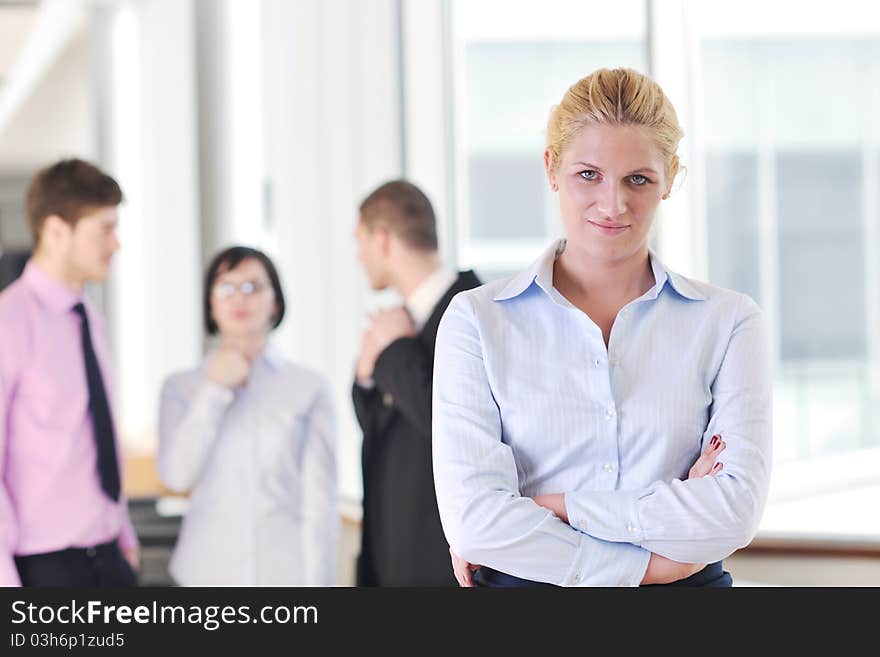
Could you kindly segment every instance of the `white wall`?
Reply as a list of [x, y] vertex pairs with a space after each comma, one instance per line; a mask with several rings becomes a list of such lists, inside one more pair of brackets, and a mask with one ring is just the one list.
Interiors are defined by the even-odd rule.
[[294, 360], [320, 371], [332, 381], [339, 419], [339, 468], [343, 496], [361, 498], [360, 462], [360, 432], [353, 416], [350, 389], [368, 295], [356, 257], [352, 234], [360, 200], [376, 185], [401, 173], [399, 131], [396, 23], [393, 0], [268, 0], [264, 5], [263, 57], [265, 66], [263, 84], [265, 171], [269, 194], [269, 249], [277, 258], [288, 301], [288, 315], [277, 335], [285, 353]]
[[197, 364], [202, 354], [201, 283], [193, 11], [192, 0], [133, 0], [112, 5], [96, 16], [95, 39], [104, 55], [98, 58], [102, 154], [102, 159], [121, 184], [128, 200], [121, 210], [119, 232], [122, 245], [110, 277], [107, 311], [113, 341], [117, 391], [116, 400], [122, 438], [129, 452], [154, 452], [159, 389], [168, 373]]
[[61, 157], [72, 156], [93, 159], [96, 153], [94, 114], [94, 97], [92, 90], [90, 42], [82, 35], [73, 40], [51, 67], [0, 133], [0, 170], [25, 171], [34, 169]]

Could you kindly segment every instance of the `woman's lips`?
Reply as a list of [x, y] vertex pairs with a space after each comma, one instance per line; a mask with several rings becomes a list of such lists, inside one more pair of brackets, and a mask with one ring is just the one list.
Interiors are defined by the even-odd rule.
[[590, 220], [586, 220], [604, 235], [618, 235], [630, 227], [629, 225], [616, 226], [599, 223]]

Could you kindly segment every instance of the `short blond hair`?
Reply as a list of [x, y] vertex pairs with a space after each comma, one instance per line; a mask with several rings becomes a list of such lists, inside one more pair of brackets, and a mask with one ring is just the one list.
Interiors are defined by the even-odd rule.
[[551, 155], [550, 168], [554, 170], [558, 167], [562, 154], [583, 127], [590, 124], [642, 126], [647, 129], [655, 140], [664, 158], [667, 179], [671, 183], [679, 168], [678, 145], [684, 134], [679, 124], [675, 110], [660, 86], [648, 77], [632, 69], [627, 68], [603, 69], [597, 70], [575, 83], [567, 90], [560, 103], [552, 109], [547, 128], [546, 143]]

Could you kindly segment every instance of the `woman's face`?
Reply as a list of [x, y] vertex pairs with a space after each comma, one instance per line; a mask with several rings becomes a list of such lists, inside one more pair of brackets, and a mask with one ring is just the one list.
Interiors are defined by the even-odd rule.
[[656, 210], [662, 198], [669, 190], [662, 153], [646, 130], [638, 126], [586, 125], [561, 155], [557, 168], [552, 171], [549, 152], [545, 150], [545, 164], [551, 187], [558, 189], [561, 214], [568, 238], [568, 246], [598, 259], [613, 261], [628, 258], [647, 248], [647, 239]]
[[271, 329], [271, 324], [277, 310], [273, 288], [263, 265], [256, 259], [250, 258], [242, 261], [234, 268], [218, 274], [211, 291], [211, 299], [212, 315], [222, 337], [241, 337], [264, 335]]

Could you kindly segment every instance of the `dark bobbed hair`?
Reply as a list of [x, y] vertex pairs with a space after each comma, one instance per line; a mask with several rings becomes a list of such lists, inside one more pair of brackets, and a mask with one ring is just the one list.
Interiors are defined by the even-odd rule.
[[253, 248], [242, 246], [233, 246], [222, 251], [213, 258], [207, 269], [204, 286], [203, 307], [205, 329], [209, 335], [216, 335], [219, 329], [211, 314], [211, 302], [212, 290], [217, 279], [220, 275], [235, 268], [245, 260], [254, 259], [261, 263], [264, 268], [273, 288], [277, 310], [276, 314], [273, 319], [272, 329], [277, 328], [282, 322], [285, 312], [285, 302], [277, 269], [269, 257], [261, 251]]

